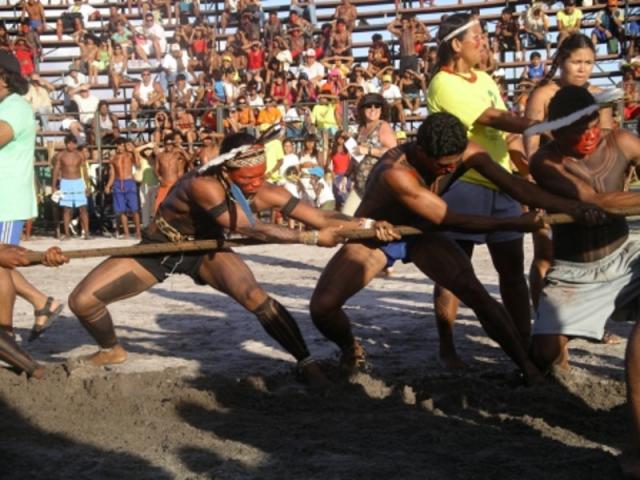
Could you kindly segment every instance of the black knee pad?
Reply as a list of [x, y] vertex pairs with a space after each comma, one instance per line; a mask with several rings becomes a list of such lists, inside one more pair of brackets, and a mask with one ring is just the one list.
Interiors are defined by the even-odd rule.
[[267, 332], [273, 338], [299, 361], [309, 356], [309, 352], [296, 322], [289, 312], [277, 301], [269, 296], [262, 304], [253, 311], [263, 327]]

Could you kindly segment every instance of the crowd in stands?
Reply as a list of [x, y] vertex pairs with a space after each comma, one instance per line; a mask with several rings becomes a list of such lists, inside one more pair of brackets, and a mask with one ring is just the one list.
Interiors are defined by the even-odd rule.
[[[0, 48], [12, 50], [31, 86], [27, 96], [39, 121], [43, 136], [57, 130], [72, 134], [80, 147], [86, 146], [88, 160], [108, 159], [111, 148], [123, 137], [135, 143], [155, 142], [148, 163], [169, 144], [185, 152], [186, 168], [199, 165], [203, 141], [218, 143], [224, 134], [245, 131], [257, 136], [278, 123], [285, 133], [269, 150], [268, 180], [287, 184], [292, 192], [324, 208], [341, 208], [351, 187], [361, 156], [371, 145], [357, 143], [361, 99], [368, 94], [380, 94], [398, 143], [407, 138], [427, 113], [424, 105], [430, 79], [436, 71], [437, 37], [414, 13], [396, 0], [397, 15], [386, 27], [393, 41], [386, 41], [380, 33], [373, 34], [368, 45], [358, 42], [358, 48], [369, 48], [366, 57], [354, 56], [354, 31], [367, 20], [359, 19], [357, 6], [349, 0], [340, 0], [333, 22], [318, 24], [314, 0], [293, 0], [286, 16], [273, 10], [265, 13], [259, 0], [226, 0], [218, 16], [203, 7], [198, 0], [130, 0], [104, 14], [83, 0], [69, 0], [65, 12], [47, 25], [44, 7], [40, 0], [22, 0], [20, 19], [12, 29], [0, 24]], [[594, 22], [583, 26], [581, 6], [567, 0], [553, 14], [551, 2], [534, 2], [518, 12], [511, 6], [505, 7], [494, 26], [482, 20], [485, 55], [477, 68], [494, 74], [511, 109], [523, 113], [528, 93], [547, 75], [553, 49], [571, 33], [580, 31], [590, 36], [595, 44], [606, 44], [607, 54], [618, 55], [624, 63], [623, 87], [627, 93], [623, 112], [625, 121], [638, 117], [640, 109], [636, 72], [640, 65], [636, 42], [640, 31], [636, 21], [624, 22], [623, 9], [613, 0], [599, 6]], [[53, 108], [59, 88], [45, 79], [39, 69], [44, 49], [39, 36], [54, 32], [59, 41], [73, 41], [79, 52], [64, 75], [62, 113]], [[516, 88], [510, 92], [500, 62], [515, 61], [524, 69]], [[107, 100], [96, 95], [108, 83], [112, 97]]]

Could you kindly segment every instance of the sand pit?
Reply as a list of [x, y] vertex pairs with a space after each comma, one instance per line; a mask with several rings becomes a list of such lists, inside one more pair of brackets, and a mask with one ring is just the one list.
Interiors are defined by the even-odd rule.
[[[118, 335], [130, 353], [128, 363], [109, 369], [67, 368], [65, 360], [94, 351], [94, 345], [69, 310], [38, 342], [23, 344], [37, 359], [49, 364], [49, 374], [44, 381], [32, 381], [0, 368], [1, 433], [0, 472], [2, 478], [353, 479], [577, 479], [621, 478], [614, 456], [630, 439], [626, 409], [623, 362], [625, 343], [611, 347], [576, 340], [572, 345], [575, 375], [565, 388], [555, 383], [530, 389], [512, 384], [514, 366], [485, 335], [469, 309], [461, 309], [456, 329], [457, 349], [470, 368], [461, 374], [443, 371], [436, 360], [437, 340], [431, 296], [433, 287], [412, 265], [398, 265], [394, 277], [376, 280], [347, 304], [356, 332], [367, 349], [373, 366], [371, 372], [344, 379], [335, 370], [335, 350], [314, 329], [306, 308], [317, 277], [333, 250], [296, 246], [252, 246], [241, 251], [260, 282], [294, 314], [313, 353], [323, 359], [337, 386], [324, 397], [312, 394], [294, 380], [292, 360], [263, 331], [255, 318], [225, 297], [182, 276], [173, 277], [140, 296], [116, 304], [111, 308]], [[35, 267], [23, 270], [26, 276], [49, 294], [63, 299], [98, 259], [86, 259], [58, 269]], [[485, 250], [479, 248], [474, 262], [479, 275], [492, 293], [497, 294], [496, 278]], [[17, 300], [15, 319], [18, 334], [25, 340], [34, 318], [25, 301]], [[63, 249], [126, 245], [118, 240], [97, 239], [90, 242], [73, 241], [61, 243]], [[626, 338], [631, 324], [613, 322], [609, 329]], [[43, 249], [55, 241], [46, 238], [25, 243], [29, 248]]]

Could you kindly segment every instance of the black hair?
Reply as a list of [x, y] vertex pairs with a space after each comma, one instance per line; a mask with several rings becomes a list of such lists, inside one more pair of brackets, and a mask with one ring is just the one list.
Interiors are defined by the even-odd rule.
[[182, 73], [181, 73], [176, 76], [176, 82], [182, 80], [186, 80], [186, 76]]
[[455, 39], [461, 40], [467, 32], [467, 30], [462, 31], [457, 35], [447, 41], [443, 41], [444, 38], [452, 32], [468, 23], [471, 19], [471, 15], [464, 13], [458, 13], [448, 16], [442, 20], [437, 36], [439, 42], [438, 53], [438, 59], [436, 71], [442, 66], [448, 65], [454, 57], [455, 53], [452, 47], [451, 42]]
[[64, 136], [64, 144], [66, 145], [72, 142], [76, 144], [78, 143], [78, 141], [74, 135], [70, 133]]
[[104, 105], [106, 105], [108, 108], [108, 102], [105, 100], [100, 100], [98, 104], [98, 110]]
[[243, 132], [238, 132], [240, 133], [235, 133], [225, 136], [221, 144], [220, 149], [220, 154], [227, 153], [233, 149], [240, 147], [244, 145], [252, 144], [255, 142], [255, 138], [253, 135]]
[[552, 64], [547, 74], [540, 83], [540, 85], [548, 84], [553, 78], [557, 70], [570, 56], [575, 50], [586, 48], [590, 49], [595, 55], [596, 51], [594, 44], [589, 37], [579, 33], [574, 33], [566, 38], [557, 49], [553, 58]]
[[441, 112], [429, 115], [421, 125], [418, 130], [416, 140], [418, 145], [423, 148], [429, 157], [434, 158], [438, 158], [451, 155], [460, 154], [466, 149], [468, 142], [466, 129], [458, 118], [448, 113]]
[[8, 90], [12, 93], [16, 93], [20, 95], [24, 95], [28, 92], [29, 88], [29, 84], [28, 80], [24, 78], [21, 74], [17, 72], [13, 72], [2, 69], [0, 69], [3, 77], [7, 85]]
[[[560, 89], [552, 98], [549, 104], [548, 111], [548, 118], [550, 122], [567, 116], [582, 109], [597, 104], [592, 94], [585, 88], [577, 86], [565, 86]], [[591, 116], [598, 116], [597, 111]]]
[[122, 145], [127, 143], [128, 141], [128, 140], [122, 137], [121, 138], [117, 138], [115, 142], [115, 145]]
[[531, 53], [529, 58], [532, 60], [535, 58], [541, 58], [541, 54], [537, 51], [535, 51]]
[[378, 33], [374, 34], [371, 36], [372, 41], [382, 40], [382, 35]]

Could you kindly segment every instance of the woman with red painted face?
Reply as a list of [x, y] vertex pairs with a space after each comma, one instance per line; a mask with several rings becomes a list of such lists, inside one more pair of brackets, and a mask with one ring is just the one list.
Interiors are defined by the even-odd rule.
[[[222, 142], [221, 152], [229, 154], [212, 160], [199, 169], [187, 173], [176, 182], [159, 208], [154, 221], [143, 231], [142, 242], [178, 242], [196, 239], [223, 239], [226, 230], [270, 242], [295, 243], [331, 247], [340, 242], [340, 228], [359, 228], [361, 221], [332, 211], [322, 211], [300, 202], [285, 189], [265, 182], [266, 166], [264, 148], [253, 144], [255, 138], [245, 132], [228, 135]], [[295, 321], [286, 309], [261, 287], [239, 255], [229, 249], [219, 249], [213, 251], [169, 255], [165, 254], [124, 258], [110, 258], [97, 267], [84, 278], [71, 294], [68, 303], [83, 325], [100, 346], [100, 350], [87, 359], [93, 365], [117, 364], [126, 361], [127, 353], [117, 339], [107, 304], [139, 294], [173, 274], [187, 274], [198, 284], [206, 284], [228, 295], [255, 315], [268, 334], [298, 361], [298, 367], [309, 382], [319, 386], [327, 381], [310, 354]], [[283, 214], [315, 229], [302, 232], [278, 225], [259, 222], [258, 212], [278, 208]], [[387, 223], [381, 222], [375, 224], [381, 240], [398, 238]]]

